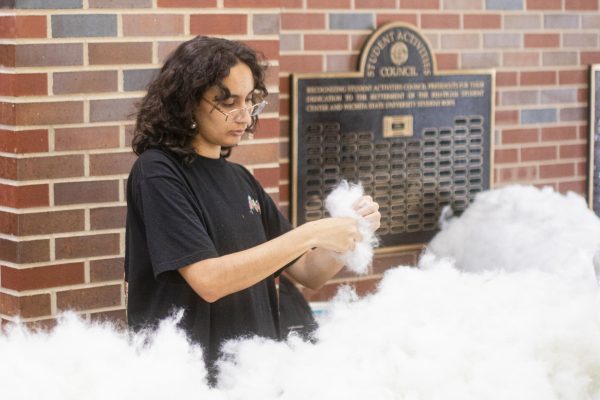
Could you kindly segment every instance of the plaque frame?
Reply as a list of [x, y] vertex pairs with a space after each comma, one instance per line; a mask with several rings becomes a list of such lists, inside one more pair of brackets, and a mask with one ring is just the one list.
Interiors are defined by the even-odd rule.
[[[298, 223], [297, 215], [298, 211], [297, 197], [298, 189], [298, 106], [298, 79], [329, 78], [365, 78], [366, 59], [369, 54], [368, 50], [378, 38], [381, 32], [395, 28], [407, 28], [420, 33], [419, 29], [413, 25], [402, 22], [393, 22], [382, 25], [372, 32], [362, 47], [358, 62], [358, 70], [345, 72], [297, 73], [291, 74], [291, 99], [290, 106], [291, 116], [290, 120], [291, 128], [291, 147], [290, 194], [290, 208], [292, 225], [296, 227]], [[435, 54], [431, 51], [432, 76], [473, 75], [489, 74], [491, 78], [490, 90], [491, 94], [490, 109], [490, 141], [489, 145], [490, 151], [489, 160], [490, 164], [489, 173], [489, 190], [494, 187], [493, 174], [494, 176], [495, 125], [496, 69], [475, 69], [438, 71]], [[414, 244], [406, 244], [392, 245], [375, 249], [375, 254], [384, 254], [405, 251], [410, 251], [423, 249], [427, 243], [418, 243]], [[430, 52], [432, 47], [427, 37], [421, 35], [421, 39], [425, 42]]]
[[596, 118], [600, 116], [600, 115], [596, 116], [596, 107], [600, 105], [600, 88], [596, 87], [600, 82], [596, 80], [596, 74], [600, 74], [600, 64], [592, 64], [590, 67], [590, 103], [589, 124], [588, 122], [589, 134], [589, 156], [588, 177], [588, 207], [600, 217], [600, 208], [595, 210], [594, 203], [594, 191], [595, 187], [600, 186], [600, 179], [596, 179], [595, 171], [600, 171], [600, 159], [596, 159], [595, 155], [596, 143], [596, 135], [600, 136], [600, 132], [596, 132], [597, 127], [600, 130], [600, 126], [596, 127]]

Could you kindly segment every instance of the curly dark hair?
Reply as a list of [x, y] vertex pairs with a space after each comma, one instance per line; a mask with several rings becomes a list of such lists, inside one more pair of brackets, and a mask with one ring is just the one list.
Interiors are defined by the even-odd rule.
[[[154, 80], [150, 83], [147, 93], [139, 105], [132, 146], [134, 152], [139, 155], [149, 148], [162, 148], [175, 154], [189, 164], [197, 157], [192, 143], [198, 132], [192, 125], [194, 121], [194, 114], [206, 90], [215, 85], [222, 90], [218, 100], [226, 100], [231, 94], [222, 82], [230, 73], [230, 69], [240, 62], [245, 63], [252, 72], [255, 84], [252, 102], [256, 102], [268, 95], [265, 83], [265, 64], [260, 63], [265, 59], [262, 55], [241, 42], [203, 36], [198, 36], [183, 43], [170, 55]], [[252, 132], [258, 121], [258, 117], [252, 117], [252, 122], [246, 131]], [[232, 148], [223, 148], [221, 154], [224, 158], [229, 156]]]

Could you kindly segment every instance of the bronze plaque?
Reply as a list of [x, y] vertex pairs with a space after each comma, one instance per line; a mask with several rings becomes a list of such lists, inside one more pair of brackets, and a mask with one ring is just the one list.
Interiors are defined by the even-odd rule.
[[429, 241], [438, 230], [438, 221], [442, 209], [448, 205], [457, 213], [462, 212], [479, 192], [490, 188], [492, 147], [494, 71], [464, 71], [437, 73], [434, 58], [427, 41], [410, 25], [394, 23], [382, 27], [371, 35], [361, 53], [358, 73], [292, 74], [292, 158], [292, 220], [295, 225], [327, 216], [323, 200], [339, 181], [361, 182], [366, 192], [380, 204], [383, 224], [378, 232], [383, 247], [420, 245]]
[[589, 203], [596, 215], [600, 217], [600, 64], [596, 64], [591, 66], [590, 103], [590, 118], [589, 125], [590, 133], [589, 146], [590, 150], [589, 163], [590, 170], [588, 179], [589, 185], [588, 193]]

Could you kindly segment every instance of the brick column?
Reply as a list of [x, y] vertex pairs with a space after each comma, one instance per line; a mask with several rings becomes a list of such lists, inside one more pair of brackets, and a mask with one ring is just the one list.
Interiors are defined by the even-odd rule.
[[[1, 167], [0, 202], [0, 317], [9, 320], [19, 317], [26, 321], [36, 321], [44, 325], [53, 324], [52, 316], [66, 309], [81, 311], [94, 310], [101, 314], [122, 316], [121, 247], [123, 206], [122, 195], [123, 175], [132, 156], [122, 149], [119, 124], [98, 123], [95, 100], [89, 94], [100, 97], [106, 92], [117, 91], [118, 72], [113, 70], [94, 67], [83, 39], [74, 43], [71, 38], [116, 35], [117, 19], [115, 15], [59, 15], [67, 10], [81, 8], [81, 1], [53, 1], [56, 10], [43, 9], [45, 2], [15, 2], [12, 11], [2, 18], [2, 83], [3, 109], [0, 134]], [[105, 156], [113, 158], [109, 164], [105, 160]], [[103, 174], [111, 174], [109, 178], [99, 178]], [[112, 151], [107, 155], [99, 153], [106, 150]]]

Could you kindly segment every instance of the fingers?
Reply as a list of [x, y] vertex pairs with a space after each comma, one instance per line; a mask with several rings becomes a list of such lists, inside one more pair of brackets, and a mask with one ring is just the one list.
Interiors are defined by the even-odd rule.
[[374, 202], [370, 196], [363, 196], [355, 202], [354, 207], [357, 213], [364, 218], [369, 224], [372, 230], [375, 231], [380, 227], [381, 214], [379, 212], [379, 207], [378, 203]]
[[347, 217], [331, 217], [309, 222], [305, 226], [311, 228], [310, 235], [313, 237], [317, 247], [321, 247], [335, 252], [342, 253], [355, 249], [357, 243], [363, 240], [359, 230], [358, 222], [355, 218]]
[[379, 207], [378, 203], [374, 202], [371, 196], [363, 196], [354, 203], [353, 208], [360, 216], [365, 217], [378, 211]]
[[365, 219], [369, 224], [373, 232], [377, 230], [380, 226], [381, 215], [378, 211], [376, 212], [364, 217]]
[[372, 203], [373, 201], [371, 196], [367, 195], [366, 196], [362, 196], [355, 201], [352, 206], [355, 210], [357, 210], [363, 206], [369, 203]]

